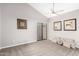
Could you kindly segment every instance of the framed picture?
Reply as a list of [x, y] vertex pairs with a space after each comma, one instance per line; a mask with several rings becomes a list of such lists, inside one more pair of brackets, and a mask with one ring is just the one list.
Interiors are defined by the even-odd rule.
[[24, 19], [17, 19], [17, 29], [27, 29], [27, 21]]
[[60, 21], [55, 22], [53, 23], [54, 31], [61, 31], [62, 29], [62, 22]]
[[64, 20], [64, 30], [67, 31], [76, 31], [76, 18], [72, 18], [74, 19]]

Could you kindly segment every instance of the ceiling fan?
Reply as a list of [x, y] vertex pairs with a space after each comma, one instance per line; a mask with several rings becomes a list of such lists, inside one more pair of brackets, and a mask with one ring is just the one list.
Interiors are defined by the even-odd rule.
[[51, 9], [51, 13], [56, 15], [60, 15], [57, 13], [65, 11], [63, 10], [55, 11], [55, 3], [53, 1], [53, 9]]

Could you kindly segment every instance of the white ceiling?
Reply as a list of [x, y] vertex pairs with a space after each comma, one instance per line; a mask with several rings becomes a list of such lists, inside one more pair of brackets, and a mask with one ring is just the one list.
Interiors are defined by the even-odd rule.
[[[50, 18], [52, 14], [51, 15], [51, 10], [53, 7], [53, 3], [29, 3], [30, 5], [42, 14], [48, 18]], [[55, 3], [54, 8], [55, 6], [55, 11], [64, 10], [63, 12], [57, 13], [60, 14], [72, 11], [78, 9], [79, 9], [79, 3]]]

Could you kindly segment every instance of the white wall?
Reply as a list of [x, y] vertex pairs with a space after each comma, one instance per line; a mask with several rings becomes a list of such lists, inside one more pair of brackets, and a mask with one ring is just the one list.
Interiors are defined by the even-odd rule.
[[[2, 20], [2, 39], [1, 43], [2, 41], [1, 45], [2, 43], [2, 48], [14, 46], [22, 44], [30, 43], [31, 42], [35, 42], [37, 39], [37, 22], [46, 22], [46, 17], [45, 17], [33, 8], [29, 5], [27, 4], [3, 4], [2, 13], [2, 17], [3, 15]], [[20, 18], [27, 19], [27, 29], [22, 30], [18, 29], [17, 28], [17, 18]]]
[[[77, 10], [67, 13], [61, 15], [57, 17], [55, 17], [49, 21], [48, 28], [48, 39], [53, 41], [54, 43], [54, 39], [52, 38], [59, 37], [65, 38], [74, 39], [79, 45], [79, 10]], [[77, 22], [77, 31], [63, 31], [65, 30], [59, 31], [54, 31], [53, 28], [53, 22], [56, 21], [62, 21], [62, 26], [63, 24], [63, 20], [73, 19], [71, 18], [76, 18]], [[62, 28], [63, 30], [63, 25]], [[79, 46], [78, 45], [78, 47], [79, 47]]]

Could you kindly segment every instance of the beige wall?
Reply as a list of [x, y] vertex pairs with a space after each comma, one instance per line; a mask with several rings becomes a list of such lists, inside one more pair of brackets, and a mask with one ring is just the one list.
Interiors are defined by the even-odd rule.
[[[48, 30], [48, 39], [49, 39], [53, 41], [55, 40], [52, 38], [56, 37], [60, 37], [65, 38], [74, 39], [78, 45], [79, 48], [79, 10], [76, 10], [65, 14], [60, 15], [59, 17], [55, 17], [49, 21]], [[64, 20], [73, 19], [71, 18], [76, 18], [77, 22], [77, 31], [67, 31], [61, 30], [63, 31], [54, 31], [53, 28], [53, 22], [56, 21], [62, 21], [63, 22]], [[63, 25], [63, 23], [61, 24]], [[62, 27], [63, 30], [63, 26]]]
[[[14, 46], [22, 44], [24, 44], [37, 41], [37, 23], [40, 22], [46, 22], [46, 17], [45, 17], [33, 8], [29, 5], [27, 4], [3, 4], [2, 17], [3, 15], [2, 22], [2, 39], [1, 43], [2, 41], [1, 45], [2, 43], [2, 48]], [[22, 30], [18, 30], [17, 27], [17, 18], [22, 18], [27, 20], [27, 29]]]

